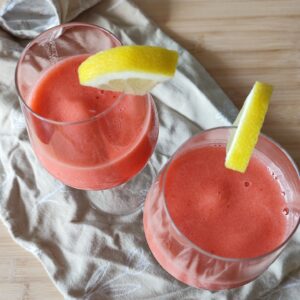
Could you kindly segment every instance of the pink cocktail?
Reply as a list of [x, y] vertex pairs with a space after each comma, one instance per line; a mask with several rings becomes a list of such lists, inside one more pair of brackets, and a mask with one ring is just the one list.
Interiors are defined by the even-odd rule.
[[300, 198], [299, 174], [293, 162], [281, 148], [267, 137], [261, 135], [246, 172], [242, 174], [225, 168], [226, 144], [231, 128], [219, 128], [206, 131], [192, 138], [180, 148], [159, 175], [148, 194], [144, 211], [144, 228], [148, 244], [153, 254], [163, 268], [176, 278], [194, 287], [216, 290], [236, 287], [255, 279], [270, 265], [279, 254], [299, 224]]
[[[121, 45], [120, 41], [109, 32], [97, 26], [81, 23], [71, 23], [55, 27], [43, 33], [27, 45], [20, 58], [16, 71], [16, 83], [22, 109], [26, 120], [30, 141], [35, 152], [41, 163], [49, 173], [67, 185], [80, 189], [89, 190], [104, 190], [119, 186], [127, 182], [143, 169], [147, 163], [156, 145], [158, 134], [158, 121], [154, 101], [150, 95], [138, 96], [101, 90], [80, 85], [77, 71], [79, 64], [90, 55], [100, 51]], [[130, 199], [135, 198], [132, 184], [127, 190], [130, 195], [122, 195]], [[141, 205], [141, 200], [131, 200], [137, 202], [132, 206]]]

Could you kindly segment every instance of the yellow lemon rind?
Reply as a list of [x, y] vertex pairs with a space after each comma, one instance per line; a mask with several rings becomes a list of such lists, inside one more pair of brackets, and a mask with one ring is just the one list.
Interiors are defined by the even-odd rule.
[[98, 81], [100, 77], [107, 76], [110, 74], [118, 74], [132, 72], [130, 73], [135, 73], [135, 77], [138, 78], [137, 75], [142, 76], [141, 74], [150, 74], [155, 77], [155, 75], [165, 78], [169, 78], [174, 75], [178, 58], [178, 53], [175, 51], [153, 46], [146, 46], [132, 45], [130, 46], [122, 46], [103, 51], [89, 57], [80, 65], [78, 71], [80, 83], [84, 85], [90, 85]]
[[226, 168], [243, 173], [246, 171], [248, 165], [257, 142], [268, 108], [273, 89], [271, 85], [260, 82], [256, 82], [245, 102], [234, 124], [238, 126], [227, 144], [227, 151], [225, 163]]

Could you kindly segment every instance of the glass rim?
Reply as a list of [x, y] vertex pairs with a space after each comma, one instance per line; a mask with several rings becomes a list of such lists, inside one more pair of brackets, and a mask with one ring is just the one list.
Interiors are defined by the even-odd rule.
[[[95, 120], [101, 118], [112, 110], [121, 100], [125, 98], [126, 94], [122, 92], [120, 94], [114, 102], [104, 110], [95, 115], [90, 117], [86, 119], [75, 121], [59, 121], [49, 118], [43, 116], [33, 111], [23, 98], [20, 91], [19, 86], [18, 76], [20, 65], [24, 58], [28, 50], [33, 44], [37, 40], [44, 35], [51, 33], [51, 32], [60, 28], [76, 27], [77, 26], [91, 28], [96, 29], [107, 34], [114, 40], [121, 45], [122, 45], [121, 41], [110, 31], [98, 25], [81, 22], [68, 22], [70, 23], [60, 24], [50, 28], [42, 32], [38, 35], [31, 41], [29, 42], [23, 50], [18, 60], [15, 71], [15, 85], [18, 96], [21, 102], [29, 113], [33, 115], [37, 118], [44, 122], [55, 125], [67, 126], [74, 125], [78, 125], [90, 122]], [[144, 95], [149, 97], [149, 94]]]
[[[186, 145], [190, 140], [195, 137], [206, 133], [212, 131], [224, 129], [228, 130], [237, 128], [237, 126], [221, 126], [204, 130], [201, 132], [191, 137], [180, 146], [171, 157], [166, 166], [162, 179], [162, 188], [163, 202], [163, 206], [170, 221], [177, 234], [191, 247], [196, 251], [216, 259], [228, 262], [250, 262], [255, 260], [262, 259], [278, 251], [285, 246], [297, 230], [300, 223], [300, 216], [299, 214], [298, 219], [293, 229], [283, 241], [277, 246], [271, 250], [265, 253], [258, 256], [241, 258], [227, 257], [214, 254], [207, 251], [198, 246], [188, 238], [186, 236], [176, 225], [171, 216], [166, 202], [167, 198], [165, 192], [166, 179], [169, 168], [174, 158]], [[297, 175], [300, 176], [298, 168], [296, 164], [288, 152], [278, 143], [271, 138], [264, 134], [260, 132], [260, 136], [269, 141], [283, 153], [291, 164], [295, 170]]]

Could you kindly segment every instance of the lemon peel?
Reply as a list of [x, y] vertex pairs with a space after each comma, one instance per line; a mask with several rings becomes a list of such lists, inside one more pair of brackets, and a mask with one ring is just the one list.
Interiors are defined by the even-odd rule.
[[95, 54], [87, 58], [78, 68], [78, 72], [80, 84], [95, 87], [104, 90], [108, 90], [138, 95], [143, 95], [150, 91], [156, 84], [168, 80], [174, 76], [178, 59], [178, 52], [159, 47], [149, 46], [132, 45], [130, 46], [122, 46], [109, 49]]
[[242, 108], [233, 125], [237, 127], [230, 136], [227, 143], [226, 152], [225, 167], [239, 172], [244, 173], [246, 170], [257, 142], [268, 108], [273, 89], [271, 85], [260, 82], [256, 82], [246, 99]]

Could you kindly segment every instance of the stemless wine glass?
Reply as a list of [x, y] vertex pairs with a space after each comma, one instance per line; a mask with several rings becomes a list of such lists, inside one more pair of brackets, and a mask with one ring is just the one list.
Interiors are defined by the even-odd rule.
[[[184, 167], [183, 163], [188, 154], [202, 147], [212, 145], [225, 146], [229, 137], [232, 127], [224, 127], [205, 131], [193, 137], [180, 147], [160, 173], [149, 191], [144, 208], [144, 229], [148, 244], [154, 256], [163, 268], [177, 279], [193, 287], [208, 289], [213, 291], [238, 287], [253, 280], [268, 268], [271, 263], [277, 258], [298, 227], [300, 210], [300, 194], [299, 175], [296, 165], [286, 152], [280, 146], [265, 135], [261, 134], [255, 150], [270, 170], [274, 170], [283, 185], [285, 192], [286, 208], [281, 212], [286, 215], [287, 225], [282, 243], [275, 248], [259, 256], [247, 258], [231, 258], [219, 256], [198, 246], [189, 239], [179, 228], [171, 214], [166, 191], [166, 178], [171, 181], [173, 177], [168, 175], [169, 170], [177, 163]], [[183, 199], [181, 209], [184, 213], [185, 205], [189, 205], [188, 199]], [[186, 193], [191, 193], [183, 182], [181, 188], [186, 189]], [[201, 201], [201, 195], [197, 195], [199, 201]], [[197, 180], [197, 178], [189, 178], [189, 180]], [[230, 214], [230, 210], [225, 212]]]
[[[16, 85], [22, 110], [26, 120], [27, 129], [32, 147], [40, 162], [49, 173], [68, 186], [85, 190], [110, 190], [103, 193], [101, 202], [92, 204], [102, 209], [117, 214], [130, 213], [142, 205], [143, 198], [140, 192], [141, 184], [151, 184], [152, 169], [147, 163], [156, 145], [158, 134], [158, 119], [154, 102], [150, 94], [143, 96], [137, 96], [120, 93], [114, 93], [114, 99], [109, 106], [97, 114], [85, 117], [75, 121], [60, 121], [44, 117], [32, 109], [32, 93], [47, 70], [61, 61], [80, 55], [90, 55], [122, 44], [111, 32], [97, 26], [83, 23], [70, 23], [54, 27], [44, 32], [28, 44], [20, 57], [16, 70]], [[104, 92], [101, 101], [106, 97], [113, 97], [109, 92]], [[64, 110], [73, 110], [76, 115], [76, 109], [70, 102], [70, 107]], [[57, 95], [58, 102], [61, 95]]]

